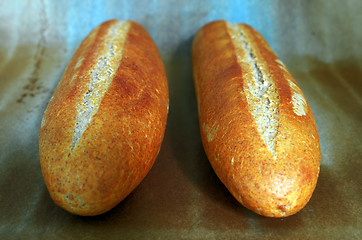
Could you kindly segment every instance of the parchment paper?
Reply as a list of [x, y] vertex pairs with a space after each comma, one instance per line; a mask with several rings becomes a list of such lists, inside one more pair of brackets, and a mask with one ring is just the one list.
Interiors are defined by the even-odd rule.
[[[362, 186], [361, 162], [362, 154], [362, 50], [362, 1], [317, 0], [313, 1], [231, 1], [160, 1], [100, 1], [28, 1], [6, 0], [0, 2], [0, 239], [263, 239], [362, 239]], [[94, 217], [81, 217], [72, 215], [56, 206], [50, 198], [41, 175], [38, 151], [38, 134], [43, 113], [64, 69], [78, 45], [94, 26], [112, 18], [131, 19], [143, 25], [155, 40], [165, 64], [170, 89], [170, 109], [165, 137], [160, 153], [153, 167], [143, 182], [123, 201], [108, 213]], [[217, 19], [248, 23], [261, 32], [300, 84], [312, 108], [320, 134], [322, 154], [320, 178], [311, 200], [302, 211], [293, 216], [281, 219], [264, 218], [246, 209], [235, 200], [215, 175], [204, 153], [200, 138], [192, 77], [190, 55], [192, 38], [202, 25]]]

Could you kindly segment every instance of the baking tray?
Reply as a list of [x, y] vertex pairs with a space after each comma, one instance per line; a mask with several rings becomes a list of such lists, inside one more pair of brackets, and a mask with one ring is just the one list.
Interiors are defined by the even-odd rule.
[[[250, 1], [48, 1], [1, 1], [0, 7], [0, 239], [276, 239], [362, 239], [362, 186], [362, 142], [362, 52], [360, 46], [362, 39], [362, 1], [354, 1]], [[102, 215], [93, 217], [83, 217], [72, 215], [56, 206], [49, 196], [41, 174], [38, 151], [38, 133], [43, 112], [67, 64], [78, 45], [94, 26], [112, 18], [131, 19], [140, 23], [147, 29], [157, 44], [165, 65], [170, 89], [170, 109], [165, 136], [160, 152], [152, 169], [142, 183], [123, 201], [110, 211]], [[320, 175], [316, 189], [310, 201], [304, 209], [295, 215], [279, 219], [262, 217], [246, 209], [235, 200], [215, 175], [204, 152], [200, 138], [190, 59], [192, 39], [202, 25], [217, 19], [248, 23], [261, 32], [300, 84], [312, 108], [320, 135], [322, 156]]]

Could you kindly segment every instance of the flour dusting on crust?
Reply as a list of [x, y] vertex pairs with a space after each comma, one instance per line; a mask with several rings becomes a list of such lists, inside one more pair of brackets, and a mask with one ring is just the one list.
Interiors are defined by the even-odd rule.
[[[111, 26], [106, 34], [102, 38], [100, 49], [98, 52], [96, 63], [92, 67], [87, 76], [83, 76], [83, 79], [88, 79], [87, 91], [84, 94], [80, 104], [77, 107], [77, 113], [72, 144], [72, 151], [77, 144], [90, 123], [92, 122], [93, 117], [98, 111], [100, 104], [114, 77], [117, 69], [121, 62], [125, 39], [130, 25], [129, 22], [116, 22]], [[82, 57], [79, 62], [83, 61]]]
[[276, 148], [276, 136], [278, 132], [279, 122], [279, 103], [280, 105], [279, 94], [275, 82], [271, 75], [267, 71], [265, 66], [256, 60], [257, 49], [250, 44], [246, 32], [247, 31], [243, 25], [234, 24], [229, 24], [230, 34], [237, 53], [237, 59], [242, 69], [245, 81], [244, 82], [244, 92], [249, 105], [250, 111], [254, 118], [259, 132], [269, 151], [275, 156]]

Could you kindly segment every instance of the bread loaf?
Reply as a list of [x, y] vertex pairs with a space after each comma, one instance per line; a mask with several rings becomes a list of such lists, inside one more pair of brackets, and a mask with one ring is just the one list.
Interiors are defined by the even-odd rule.
[[261, 35], [250, 26], [243, 24], [232, 24], [225, 21], [216, 21], [206, 25], [198, 32], [193, 41], [192, 58], [194, 83], [198, 105], [200, 129], [203, 145], [208, 158], [216, 174], [236, 199], [244, 206], [261, 215], [272, 217], [284, 217], [294, 214], [303, 208], [311, 197], [317, 182], [320, 166], [320, 147], [318, 134], [315, 121], [310, 107], [302, 91], [286, 67], [278, 58]]
[[39, 153], [42, 173], [50, 195], [56, 204], [74, 214], [83, 215], [98, 215], [111, 209], [127, 196], [144, 178], [151, 168], [160, 149], [164, 134], [168, 110], [168, 87], [164, 67], [155, 44], [144, 28], [135, 22], [127, 21], [110, 20], [96, 27], [84, 40], [77, 49], [51, 99], [42, 119], [39, 137]]

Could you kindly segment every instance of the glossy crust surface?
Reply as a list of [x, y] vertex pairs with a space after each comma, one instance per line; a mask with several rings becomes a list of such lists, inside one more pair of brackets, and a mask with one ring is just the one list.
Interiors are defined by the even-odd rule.
[[151, 168], [159, 151], [164, 135], [168, 110], [168, 87], [164, 67], [155, 44], [145, 29], [135, 22], [111, 20], [96, 27], [85, 39], [78, 48], [70, 62], [44, 114], [39, 135], [39, 151], [41, 167], [45, 183], [54, 202], [71, 213], [81, 215], [98, 215], [111, 209], [126, 197], [143, 179]]
[[[271, 217], [284, 217], [294, 214], [303, 208], [311, 197], [317, 182], [320, 166], [320, 149], [319, 138], [314, 118], [310, 107], [297, 83], [260, 34], [248, 25], [240, 24], [231, 24], [225, 21], [215, 21], [204, 26], [196, 35], [193, 43], [192, 56], [194, 83], [198, 105], [201, 136], [205, 151], [214, 170], [220, 179], [232, 194], [242, 205], [259, 214]], [[249, 97], [248, 92], [252, 88], [249, 84], [255, 73], [251, 71], [252, 65], [275, 85], [275, 92], [265, 93], [271, 106], [277, 106], [273, 116], [266, 116], [277, 118], [276, 134], [271, 141], [275, 143], [274, 150], [270, 150], [259, 129], [261, 124], [256, 122], [256, 118], [252, 113], [258, 106]], [[236, 42], [239, 33], [243, 36], [242, 43], [249, 48], [249, 60], [245, 58], [245, 49]], [[273, 99], [273, 94], [278, 94]], [[254, 62], [250, 63], [251, 58]]]

